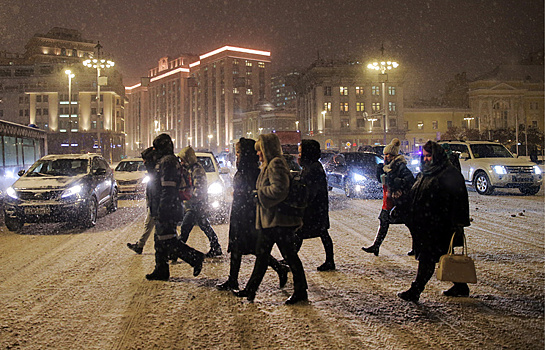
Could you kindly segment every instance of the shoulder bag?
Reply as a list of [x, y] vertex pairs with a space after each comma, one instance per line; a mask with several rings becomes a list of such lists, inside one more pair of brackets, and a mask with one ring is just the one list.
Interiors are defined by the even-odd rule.
[[449, 281], [459, 283], [475, 283], [477, 282], [475, 265], [473, 260], [467, 255], [467, 245], [465, 236], [463, 233], [463, 245], [462, 254], [454, 254], [453, 244], [455, 233], [454, 233], [451, 240], [448, 253], [440, 257], [437, 273], [438, 280], [445, 281]]

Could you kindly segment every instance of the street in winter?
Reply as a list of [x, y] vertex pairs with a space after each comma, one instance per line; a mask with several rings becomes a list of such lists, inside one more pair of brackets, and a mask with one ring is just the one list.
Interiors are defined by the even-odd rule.
[[[228, 224], [213, 225], [224, 249], [222, 257], [206, 259], [201, 275], [194, 279], [190, 265], [180, 263], [172, 266], [169, 282], [147, 281], [144, 276], [154, 268], [154, 245], [150, 239], [141, 256], [128, 249], [126, 243], [135, 241], [141, 233], [145, 215], [145, 200], [125, 199], [119, 201], [119, 209], [111, 214], [100, 213], [95, 227], [88, 229], [73, 228], [70, 224], [28, 224], [16, 233], [0, 227], [0, 348], [5, 349], [322, 349], [544, 349], [544, 202], [543, 189], [535, 196], [524, 196], [517, 190], [500, 190], [486, 197], [469, 188], [472, 224], [466, 231], [469, 254], [476, 262], [478, 283], [470, 286], [471, 293], [469, 298], [448, 298], [440, 293], [451, 286], [433, 277], [417, 303], [405, 302], [396, 296], [397, 292], [407, 289], [415, 275], [417, 262], [406, 254], [411, 247], [408, 229], [400, 224], [392, 226], [378, 257], [363, 252], [361, 247], [370, 245], [375, 237], [382, 200], [378, 199], [349, 199], [339, 190], [330, 191], [331, 234], [335, 247], [336, 271], [318, 272], [315, 268], [324, 262], [323, 246], [318, 238], [305, 241], [300, 253], [309, 284], [309, 302], [287, 307], [284, 302], [293, 290], [291, 275], [286, 286], [279, 290], [277, 275], [269, 269], [253, 304], [214, 287], [227, 278], [229, 266], [227, 247]], [[198, 228], [194, 228], [187, 243], [203, 252], [208, 251], [208, 240]], [[243, 286], [249, 277], [255, 259], [251, 256], [244, 256], [239, 280]], [[273, 255], [281, 257], [275, 247]]]

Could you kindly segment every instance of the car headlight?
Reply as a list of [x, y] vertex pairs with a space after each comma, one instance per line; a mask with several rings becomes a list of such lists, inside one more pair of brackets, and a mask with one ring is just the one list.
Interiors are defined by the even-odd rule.
[[142, 179], [142, 184], [145, 184], [149, 182], [150, 181], [150, 177], [151, 176], [147, 175]]
[[504, 175], [508, 173], [507, 172], [504, 166], [500, 165], [494, 165], [496, 166], [492, 166], [492, 168], [496, 174], [500, 175]]
[[417, 159], [412, 159], [411, 161], [411, 165], [415, 165], [419, 164], [420, 161]]
[[73, 186], [64, 191], [64, 192], [61, 196], [61, 198], [65, 198], [78, 194], [82, 191], [82, 186], [80, 185], [76, 185], [74, 186]]
[[14, 199], [18, 199], [17, 193], [16, 192], [12, 187], [8, 187], [6, 191], [7, 195]]
[[354, 174], [353, 177], [355, 181], [362, 181], [366, 180], [366, 177], [360, 174]]
[[215, 195], [223, 193], [224, 190], [222, 185], [218, 182], [213, 182], [208, 188], [208, 194]]
[[542, 172], [539, 166], [535, 165], [533, 166], [534, 172], [534, 173], [538, 175], [542, 174]]

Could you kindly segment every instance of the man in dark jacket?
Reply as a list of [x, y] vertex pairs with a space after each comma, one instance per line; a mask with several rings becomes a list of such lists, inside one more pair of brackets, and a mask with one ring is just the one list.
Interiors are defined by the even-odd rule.
[[[424, 163], [422, 171], [418, 176], [410, 192], [411, 204], [411, 214], [408, 218], [407, 224], [413, 238], [415, 257], [419, 262], [416, 276], [409, 290], [397, 294], [401, 299], [416, 302], [435, 270], [435, 265], [439, 260], [440, 256], [447, 253], [453, 234], [462, 232], [463, 227], [470, 225], [468, 195], [463, 176], [448, 160], [445, 152], [436, 142], [428, 141], [423, 148], [423, 155]], [[458, 284], [450, 296], [466, 296], [470, 294], [466, 284]]]
[[[390, 212], [396, 205], [397, 213], [403, 212], [407, 205], [407, 200], [409, 192], [414, 182], [414, 177], [412, 173], [406, 166], [407, 162], [403, 155], [399, 155], [400, 139], [394, 138], [384, 149], [385, 164], [377, 168], [377, 176], [383, 185], [383, 205], [378, 218], [380, 223], [373, 245], [366, 247], [362, 247], [363, 250], [378, 257], [380, 247], [386, 236], [391, 222]], [[404, 218], [399, 218], [395, 223], [402, 223]]]
[[300, 249], [303, 239], [320, 237], [325, 251], [326, 258], [324, 263], [316, 268], [319, 271], [326, 271], [335, 270], [333, 243], [328, 231], [330, 227], [329, 216], [329, 202], [326, 175], [322, 165], [319, 161], [321, 155], [320, 144], [314, 140], [302, 140], [299, 150], [299, 161], [302, 168], [301, 178], [309, 190], [308, 205], [303, 214], [303, 225], [296, 233], [298, 238], [297, 245], [297, 252]]
[[190, 247], [183, 242], [177, 239], [176, 225], [181, 211], [181, 203], [179, 197], [179, 189], [181, 181], [181, 174], [179, 161], [173, 152], [173, 144], [169, 134], [161, 134], [154, 139], [153, 144], [158, 159], [152, 185], [153, 189], [150, 208], [151, 216], [155, 218], [155, 253], [156, 265], [154, 271], [145, 277], [149, 280], [168, 280], [170, 275], [168, 261], [169, 257], [179, 257], [194, 268], [193, 275], [198, 276], [202, 268], [204, 254]]

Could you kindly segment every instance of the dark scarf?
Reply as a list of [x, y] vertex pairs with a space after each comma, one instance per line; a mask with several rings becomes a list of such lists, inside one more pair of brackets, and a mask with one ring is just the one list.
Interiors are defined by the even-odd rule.
[[436, 174], [444, 169], [448, 164], [448, 160], [447, 155], [442, 147], [437, 143], [432, 141], [428, 141], [424, 146], [424, 148], [427, 152], [432, 154], [432, 159], [430, 163], [425, 162], [422, 167], [422, 172], [423, 176], [428, 176]]

